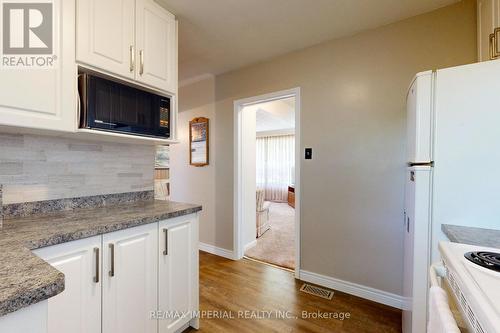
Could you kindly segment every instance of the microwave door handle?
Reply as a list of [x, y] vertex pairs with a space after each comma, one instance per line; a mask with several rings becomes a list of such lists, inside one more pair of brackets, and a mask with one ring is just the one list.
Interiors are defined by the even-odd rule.
[[123, 123], [117, 123], [119, 122], [114, 123], [110, 122], [106, 122], [101, 120], [95, 120], [96, 123], [107, 125], [115, 127], [130, 127], [131, 125]]
[[117, 127], [129, 127], [132, 125], [121, 123], [114, 123], [114, 126]]
[[118, 126], [118, 124], [109, 122], [101, 121], [103, 120], [97, 120], [97, 119], [93, 121], [96, 123], [105, 125], [114, 126], [114, 127]]

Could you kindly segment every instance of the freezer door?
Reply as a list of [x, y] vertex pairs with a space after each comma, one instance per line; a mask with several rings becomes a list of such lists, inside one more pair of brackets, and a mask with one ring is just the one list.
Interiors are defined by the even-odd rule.
[[405, 198], [404, 243], [404, 271], [403, 290], [404, 296], [407, 301], [403, 310], [403, 333], [418, 332], [425, 332], [427, 313], [428, 270], [430, 263], [430, 231], [432, 171], [432, 167], [414, 167], [407, 169], [406, 177]]
[[438, 71], [436, 81], [436, 111], [434, 196], [433, 209], [433, 260], [439, 259], [437, 248], [439, 240], [444, 239], [441, 229], [441, 224], [451, 224], [493, 229], [500, 229], [500, 179], [499, 175], [500, 161], [500, 61], [493, 61], [442, 70]]
[[417, 74], [408, 91], [407, 98], [407, 162], [422, 163], [426, 163], [432, 161], [432, 120], [433, 100], [432, 96], [433, 80], [433, 73], [430, 71]]

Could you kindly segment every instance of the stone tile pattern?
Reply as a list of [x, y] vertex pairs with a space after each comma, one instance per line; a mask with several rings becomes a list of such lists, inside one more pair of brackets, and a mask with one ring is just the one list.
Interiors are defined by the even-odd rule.
[[4, 214], [3, 211], [3, 187], [0, 183], [0, 229], [2, 226], [3, 222], [3, 218]]
[[441, 228], [444, 233], [448, 238], [451, 242], [462, 243], [472, 245], [496, 248], [500, 249], [500, 230], [495, 230], [471, 227], [451, 225], [442, 224]]
[[22, 308], [49, 298], [56, 295], [64, 290], [64, 275], [31, 252], [31, 250], [128, 228], [179, 216], [187, 215], [201, 210], [201, 206], [176, 202], [151, 200], [124, 203], [96, 208], [85, 208], [34, 215], [26, 217], [6, 218], [3, 227], [0, 231], [0, 305], [0, 316], [10, 313]]
[[59, 137], [0, 133], [0, 184], [3, 184], [3, 204], [7, 204], [49, 200], [65, 198], [84, 197], [107, 194], [154, 190], [154, 170], [155, 146], [85, 141]]

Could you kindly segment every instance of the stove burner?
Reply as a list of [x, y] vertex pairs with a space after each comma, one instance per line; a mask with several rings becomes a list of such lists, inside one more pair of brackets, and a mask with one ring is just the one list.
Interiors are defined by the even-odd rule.
[[481, 251], [476, 252], [469, 252], [464, 255], [465, 258], [474, 263], [483, 267], [500, 272], [500, 253], [487, 252]]

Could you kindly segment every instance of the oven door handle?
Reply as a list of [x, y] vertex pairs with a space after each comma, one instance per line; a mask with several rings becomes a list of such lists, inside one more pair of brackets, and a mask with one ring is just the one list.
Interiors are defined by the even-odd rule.
[[441, 279], [446, 277], [446, 269], [442, 263], [443, 262], [439, 262], [431, 265], [430, 270], [430, 282], [431, 286], [441, 286]]

